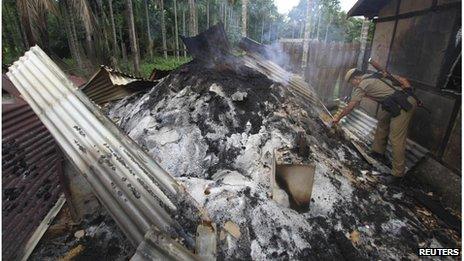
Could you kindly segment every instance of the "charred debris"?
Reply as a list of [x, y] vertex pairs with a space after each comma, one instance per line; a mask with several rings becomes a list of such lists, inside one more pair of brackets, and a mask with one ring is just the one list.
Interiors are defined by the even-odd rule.
[[[181, 211], [173, 214], [183, 228], [182, 233], [165, 230], [161, 232], [155, 229], [146, 232], [144, 241], [135, 245], [127, 240], [116, 223], [105, 212], [88, 216], [81, 225], [50, 239], [44, 238], [32, 255], [33, 259], [54, 258], [68, 255], [80, 245], [89, 250], [96, 248], [93, 241], [101, 241], [97, 255], [107, 257], [113, 248], [124, 258], [162, 255], [169, 244], [179, 244], [196, 258], [215, 259], [274, 260], [415, 259], [418, 247], [432, 247], [453, 248], [461, 246], [460, 218], [441, 206], [437, 198], [411, 180], [400, 186], [385, 186], [378, 179], [379, 170], [367, 162], [343, 130], [331, 130], [325, 122], [330, 113], [311, 91], [293, 87], [297, 77], [286, 71], [283, 76], [277, 64], [275, 71], [270, 71], [252, 57], [266, 58], [259, 50], [263, 47], [246, 39], [241, 43], [242, 51], [233, 53], [221, 26], [217, 25], [195, 37], [182, 39], [194, 59], [148, 86], [143, 78], [136, 81], [143, 82], [143, 88], [104, 104], [103, 112], [149, 156], [153, 158], [196, 202], [191, 211]], [[163, 236], [170, 235], [175, 243], [157, 245]], [[168, 195], [179, 208], [187, 207], [174, 199], [176, 195]], [[74, 230], [84, 230], [84, 237], [74, 236]], [[291, 180], [291, 175], [301, 175], [301, 179]], [[106, 87], [101, 93], [112, 91]], [[79, 255], [91, 252], [81, 250]], [[206, 214], [198, 217], [198, 211]]]

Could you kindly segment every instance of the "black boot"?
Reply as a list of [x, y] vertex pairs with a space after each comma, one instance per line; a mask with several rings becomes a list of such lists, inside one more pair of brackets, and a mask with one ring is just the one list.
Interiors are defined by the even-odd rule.
[[386, 156], [383, 154], [373, 151], [372, 150], [369, 154], [371, 157], [387, 166], [389, 166], [389, 162]]

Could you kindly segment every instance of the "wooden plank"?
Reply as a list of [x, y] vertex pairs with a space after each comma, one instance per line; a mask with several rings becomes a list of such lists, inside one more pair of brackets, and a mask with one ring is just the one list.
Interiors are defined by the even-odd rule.
[[28, 241], [23, 249], [23, 253], [19, 255], [21, 257], [20, 260], [24, 261], [28, 259], [31, 254], [46, 231], [51, 224], [54, 219], [61, 209], [66, 201], [65, 196], [62, 194], [57, 201], [53, 207], [48, 213], [37, 228]]
[[343, 82], [344, 76], [343, 68], [345, 67], [345, 62], [344, 57], [346, 49], [347, 44], [345, 43], [340, 43], [339, 46], [339, 51], [337, 60], [339, 64], [338, 63], [337, 69], [335, 73], [335, 84], [339, 83], [339, 86], [338, 93], [333, 96], [335, 97], [340, 97], [341, 90]]
[[323, 99], [327, 102], [332, 102], [333, 100], [333, 94], [336, 83], [337, 77], [337, 68], [340, 67], [339, 60], [340, 47], [340, 43], [335, 42], [331, 42], [331, 53], [329, 57], [329, 64], [326, 77], [327, 77], [327, 85], [323, 87], [325, 91], [324, 95], [325, 99]]

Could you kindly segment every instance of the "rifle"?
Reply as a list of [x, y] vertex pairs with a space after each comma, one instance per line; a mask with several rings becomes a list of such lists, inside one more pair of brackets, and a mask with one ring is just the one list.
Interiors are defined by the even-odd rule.
[[414, 93], [411, 87], [406, 86], [402, 83], [395, 77], [378, 63], [371, 58], [369, 58], [368, 63], [372, 65], [377, 71], [381, 73], [387, 78], [392, 81], [393, 84], [400, 86], [403, 90], [405, 92], [416, 100], [417, 104], [417, 106], [422, 108], [426, 110], [430, 115], [432, 113]]

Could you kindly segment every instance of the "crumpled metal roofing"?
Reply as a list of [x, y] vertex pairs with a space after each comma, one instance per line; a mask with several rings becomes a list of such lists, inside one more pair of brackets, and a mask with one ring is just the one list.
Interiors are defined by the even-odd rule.
[[24, 247], [31, 236], [44, 218], [57, 201], [62, 191], [60, 183], [61, 167], [61, 155], [53, 138], [34, 112], [24, 100], [22, 100], [19, 93], [6, 75], [2, 75], [2, 89], [12, 96], [8, 103], [2, 102], [2, 230], [2, 257], [7, 260], [19, 259], [25, 251]]
[[[368, 150], [369, 146], [373, 143], [375, 129], [377, 124], [377, 120], [358, 109], [355, 109], [341, 121], [342, 126], [343, 126], [356, 136], [359, 142]], [[421, 159], [426, 155], [429, 151], [415, 142], [407, 138], [406, 160], [406, 164], [407, 170], [411, 169]], [[390, 142], [387, 147], [387, 156], [391, 157], [392, 152]]]
[[126, 74], [106, 66], [102, 65], [100, 69], [92, 76], [88, 83], [83, 86], [81, 90], [92, 100], [97, 104], [101, 105], [107, 102], [117, 100], [133, 94], [137, 92], [142, 91], [155, 86], [157, 82], [141, 78]]
[[[181, 236], [189, 243], [189, 238], [179, 223], [182, 218], [181, 214], [184, 209], [188, 209], [192, 219], [203, 217], [196, 204], [176, 181], [133, 141], [125, 135], [82, 93], [76, 88], [58, 67], [39, 47], [34, 46], [9, 68], [8, 76], [50, 132], [74, 165], [84, 176], [91, 186], [95, 194], [130, 241], [137, 247], [144, 239], [144, 235], [154, 226], [162, 233], [174, 238]], [[182, 247], [180, 251], [189, 252], [180, 245], [169, 244], [164, 247]], [[180, 259], [165, 252], [167, 259]]]

